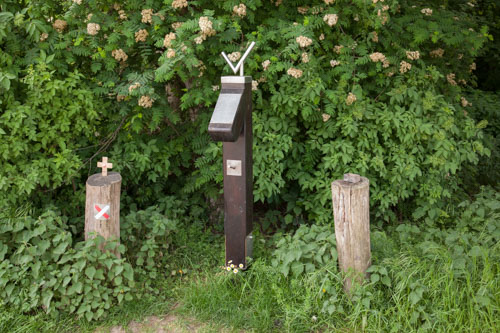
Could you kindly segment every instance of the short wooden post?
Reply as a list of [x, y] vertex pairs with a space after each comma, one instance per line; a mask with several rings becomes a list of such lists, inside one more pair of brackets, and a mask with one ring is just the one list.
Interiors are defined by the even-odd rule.
[[[98, 162], [98, 167], [103, 168], [102, 173], [93, 175], [89, 177], [86, 183], [86, 199], [85, 222], [85, 240], [92, 238], [94, 232], [99, 234], [106, 239], [112, 238], [119, 241], [120, 237], [120, 192], [122, 179], [120, 174], [116, 172], [111, 172], [108, 174], [107, 169], [112, 168], [112, 164], [107, 162], [107, 158], [103, 158], [103, 162]], [[121, 256], [117, 250], [113, 252], [119, 257]], [[101, 250], [105, 247], [103, 243]]]
[[347, 274], [344, 284], [344, 290], [349, 294], [354, 280], [356, 283], [362, 283], [366, 274], [366, 270], [371, 264], [369, 208], [369, 179], [355, 174], [345, 174], [343, 180], [337, 180], [332, 183], [332, 196], [338, 257], [341, 271]]

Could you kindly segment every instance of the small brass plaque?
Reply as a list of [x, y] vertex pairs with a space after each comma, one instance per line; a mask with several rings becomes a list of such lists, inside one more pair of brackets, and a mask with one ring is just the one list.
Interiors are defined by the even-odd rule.
[[226, 173], [228, 176], [242, 176], [242, 161], [240, 160], [227, 160], [227, 164]]

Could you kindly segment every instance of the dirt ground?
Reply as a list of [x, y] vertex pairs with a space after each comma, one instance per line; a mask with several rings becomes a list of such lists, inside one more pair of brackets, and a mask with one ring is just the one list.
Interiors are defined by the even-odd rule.
[[145, 318], [141, 321], [130, 321], [126, 327], [122, 326], [116, 326], [104, 328], [100, 328], [95, 331], [95, 333], [177, 333], [194, 332], [198, 333], [209, 332], [231, 332], [233, 331], [226, 328], [210, 325], [212, 324], [201, 323], [191, 318], [182, 317], [174, 314], [169, 314], [164, 316], [150, 316]]

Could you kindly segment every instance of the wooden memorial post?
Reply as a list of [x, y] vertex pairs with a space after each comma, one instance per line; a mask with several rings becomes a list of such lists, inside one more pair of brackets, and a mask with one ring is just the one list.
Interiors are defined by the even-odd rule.
[[369, 179], [355, 174], [345, 174], [343, 180], [336, 180], [331, 184], [336, 239], [339, 264], [341, 271], [347, 274], [344, 284], [344, 289], [349, 295], [353, 282], [353, 280], [358, 283], [362, 283], [366, 274], [366, 270], [371, 264], [369, 208]]
[[[108, 239], [112, 238], [119, 241], [120, 237], [120, 190], [122, 178], [118, 172], [111, 172], [108, 174], [107, 169], [112, 167], [112, 163], [108, 163], [108, 158], [103, 156], [103, 162], [98, 162], [97, 166], [102, 169], [102, 173], [91, 175], [86, 182], [86, 199], [85, 222], [85, 240], [93, 237], [92, 233], [99, 233], [103, 238]], [[120, 258], [118, 250], [113, 252]], [[103, 243], [101, 250], [105, 247]]]

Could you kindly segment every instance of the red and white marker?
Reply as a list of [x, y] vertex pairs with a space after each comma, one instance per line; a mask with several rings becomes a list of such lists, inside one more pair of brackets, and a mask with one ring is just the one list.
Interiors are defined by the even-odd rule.
[[98, 220], [106, 220], [110, 219], [110, 217], [107, 213], [110, 209], [110, 205], [108, 204], [95, 204], [94, 207], [95, 219]]

